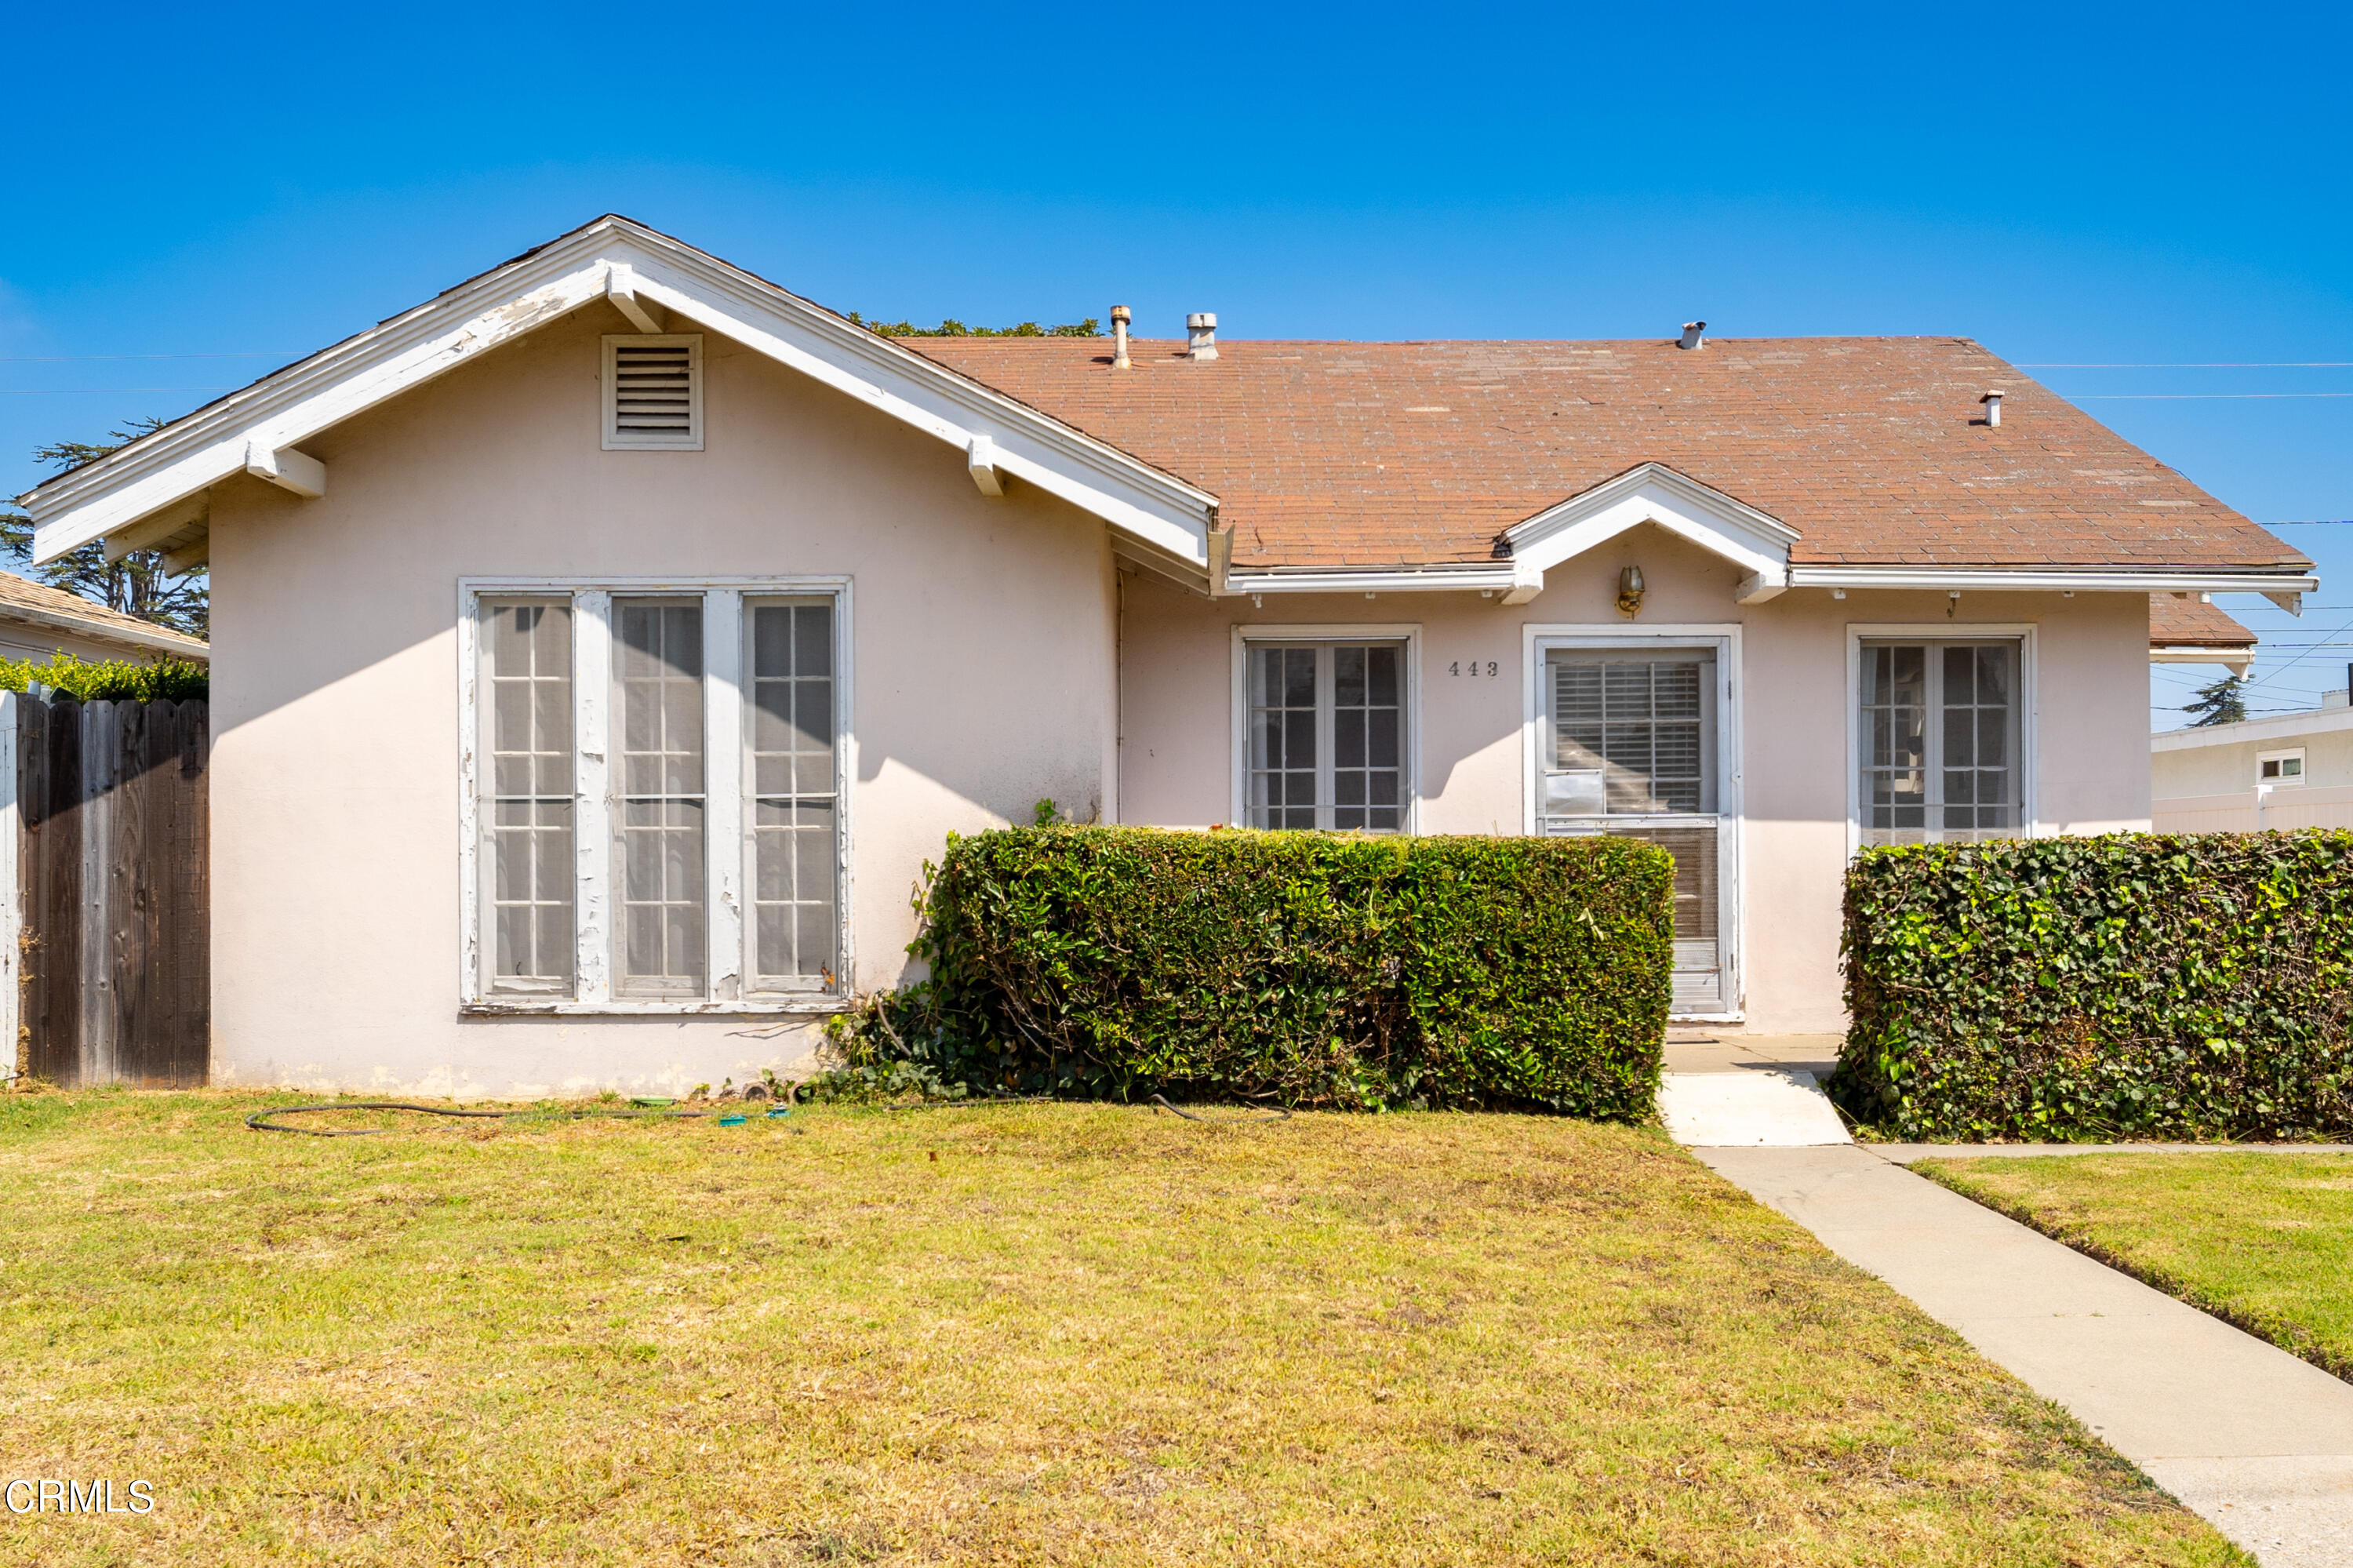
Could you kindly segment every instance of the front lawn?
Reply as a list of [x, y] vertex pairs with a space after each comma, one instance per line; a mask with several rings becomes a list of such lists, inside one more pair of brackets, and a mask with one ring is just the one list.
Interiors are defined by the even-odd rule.
[[147, 1517], [0, 1513], [0, 1558], [47, 1563], [2244, 1563], [2237, 1551], [1961, 1341], [1646, 1130], [1504, 1116], [1320, 1117], [1208, 1127], [1135, 1109], [1065, 1106], [801, 1113], [778, 1123], [416, 1124], [382, 1138], [326, 1140], [244, 1131], [250, 1096], [0, 1095], [0, 1179], [9, 1197], [0, 1318], [0, 1452], [11, 1478], [149, 1479], [159, 1506]]
[[2353, 1154], [2199, 1153], [1921, 1160], [1913, 1169], [2347, 1378], [2353, 1375]]

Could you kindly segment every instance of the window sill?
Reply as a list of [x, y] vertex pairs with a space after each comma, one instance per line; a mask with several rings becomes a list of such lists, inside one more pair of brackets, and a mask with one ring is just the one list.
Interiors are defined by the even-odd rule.
[[680, 1017], [684, 1016], [734, 1017], [827, 1016], [849, 1011], [851, 1004], [842, 998], [828, 996], [777, 1001], [702, 1001], [619, 999], [602, 1001], [543, 1000], [522, 996], [468, 1000], [459, 1006], [460, 1016]]

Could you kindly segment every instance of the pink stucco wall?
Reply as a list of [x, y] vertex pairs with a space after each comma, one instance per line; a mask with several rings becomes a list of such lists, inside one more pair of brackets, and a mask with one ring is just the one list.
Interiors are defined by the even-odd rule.
[[[2043, 832], [2085, 832], [2147, 825], [2149, 792], [2141, 695], [2146, 684], [2147, 599], [2139, 594], [1967, 594], [1956, 603], [1941, 593], [1797, 590], [1752, 608], [1735, 602], [1738, 569], [1661, 528], [1641, 528], [1550, 572], [1546, 591], [1527, 605], [1509, 608], [1473, 594], [1276, 595], [1204, 601], [1139, 577], [1124, 577], [1121, 812], [1127, 821], [1202, 826], [1232, 819], [1231, 685], [1233, 627], [1287, 624], [1413, 626], [1422, 647], [1418, 716], [1423, 832], [1521, 832], [1526, 819], [1525, 629], [1532, 625], [1607, 633], [1651, 625], [1739, 626], [1743, 662], [1734, 694], [1742, 711], [1745, 1029], [1775, 1034], [1843, 1029], [1837, 957], [1841, 875], [1849, 847], [1848, 660], [1849, 626], [1908, 624], [1940, 635], [1972, 624], [2035, 627], [2037, 819]], [[1613, 607], [1620, 567], [1640, 565], [1649, 591], [1638, 620], [1629, 623]]]
[[460, 577], [850, 576], [854, 584], [852, 916], [860, 987], [892, 983], [904, 964], [910, 889], [947, 833], [1026, 819], [1040, 796], [1081, 817], [1108, 810], [1115, 768], [1113, 566], [1103, 524], [1031, 490], [983, 498], [957, 452], [714, 336], [706, 340], [708, 440], [702, 453], [601, 451], [599, 334], [629, 328], [601, 303], [306, 444], [330, 472], [328, 494], [309, 503], [242, 478], [216, 490], [213, 507], [215, 1074], [222, 1081], [504, 1095], [676, 1088], [797, 1064], [812, 1044], [806, 1026], [715, 1017], [461, 1017], [458, 620]]

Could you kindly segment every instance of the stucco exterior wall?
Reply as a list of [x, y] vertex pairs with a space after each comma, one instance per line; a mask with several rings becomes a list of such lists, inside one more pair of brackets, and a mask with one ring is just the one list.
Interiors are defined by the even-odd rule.
[[1136, 577], [1123, 577], [1122, 820], [1135, 822], [1202, 826], [1233, 820], [1232, 664], [1234, 627], [1312, 624], [1413, 627], [1419, 634], [1421, 683], [1409, 732], [1418, 737], [1422, 832], [1520, 832], [1525, 824], [1526, 626], [1616, 632], [1630, 625], [1613, 607], [1620, 568], [1640, 565], [1649, 591], [1635, 626], [1738, 626], [1743, 657], [1734, 699], [1740, 705], [1746, 1031], [1761, 1033], [1825, 1033], [1844, 1028], [1837, 957], [1841, 874], [1850, 844], [1849, 628], [1898, 624], [1937, 636], [1975, 626], [2032, 625], [2035, 632], [2035, 814], [2042, 832], [2087, 832], [2147, 826], [2150, 797], [2139, 694], [2146, 684], [2147, 599], [2139, 595], [1971, 594], [1951, 602], [1943, 593], [1796, 590], [1755, 607], [1735, 602], [1737, 569], [1663, 529], [1639, 528], [1549, 573], [1546, 591], [1527, 605], [1509, 608], [1473, 594], [1278, 595], [1206, 601]]
[[602, 302], [305, 444], [331, 474], [327, 495], [308, 503], [242, 477], [216, 489], [213, 504], [214, 1075], [222, 1082], [500, 1096], [677, 1089], [797, 1065], [814, 1044], [807, 1022], [719, 1017], [488, 1018], [460, 1015], [459, 579], [463, 576], [605, 578], [846, 575], [853, 579], [852, 925], [860, 988], [892, 984], [912, 932], [908, 892], [946, 833], [1024, 820], [1041, 796], [1079, 818], [1107, 811], [1115, 789], [1113, 573], [1102, 524], [1015, 483], [1002, 500], [979, 495], [956, 452], [712, 334], [705, 339], [707, 443], [702, 452], [601, 451], [599, 334], [631, 330]]

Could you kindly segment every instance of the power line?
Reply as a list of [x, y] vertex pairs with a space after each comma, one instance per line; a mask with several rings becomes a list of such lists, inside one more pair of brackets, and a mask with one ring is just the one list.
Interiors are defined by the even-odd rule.
[[2094, 400], [2202, 400], [2243, 399], [2336, 398], [2353, 398], [2353, 391], [2218, 394], [2060, 395], [2066, 400], [2073, 402]]
[[238, 387], [228, 386], [197, 386], [194, 387], [168, 387], [96, 388], [0, 388], [0, 395], [59, 395], [148, 394], [232, 390]]
[[2353, 361], [2344, 362], [2190, 362], [2133, 364], [2110, 363], [2013, 362], [2021, 368], [2146, 369], [2159, 368], [2336, 368], [2353, 367]]

